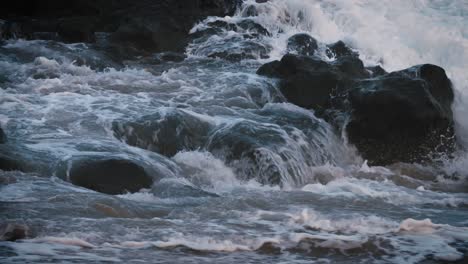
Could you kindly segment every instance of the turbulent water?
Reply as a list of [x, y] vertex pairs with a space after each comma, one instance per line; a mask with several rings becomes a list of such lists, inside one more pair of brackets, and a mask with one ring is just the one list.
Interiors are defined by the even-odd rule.
[[[397, 70], [421, 63], [432, 63], [444, 67], [455, 86], [456, 98], [454, 105], [457, 137], [461, 145], [468, 146], [468, 5], [466, 1], [416, 0], [338, 0], [334, 1], [306, 0], [275, 0], [264, 3], [247, 0], [233, 17], [210, 17], [194, 26], [191, 32], [196, 37], [187, 48], [185, 61], [161, 62], [158, 55], [116, 63], [99, 42], [105, 42], [105, 35], [96, 45], [66, 44], [50, 41], [9, 40], [0, 49], [0, 121], [9, 139], [3, 148], [11, 156], [29, 160], [37, 173], [0, 172], [4, 184], [0, 186], [0, 218], [2, 222], [26, 224], [29, 228], [29, 238], [18, 242], [0, 242], [0, 263], [72, 263], [102, 262], [147, 263], [336, 263], [444, 263], [448, 261], [468, 262], [468, 155], [462, 149], [453, 158], [434, 161], [434, 165], [398, 164], [386, 167], [370, 167], [335, 129], [309, 111], [287, 103], [277, 88], [275, 80], [254, 74], [263, 63], [280, 58], [286, 53], [287, 38], [299, 32], [308, 33], [320, 41], [318, 55], [327, 60], [324, 45], [341, 40], [357, 51], [368, 66], [380, 65], [388, 71]], [[152, 187], [133, 194], [106, 195], [72, 185], [59, 175], [74, 158], [84, 156], [118, 157], [136, 161], [163, 176]], [[158, 138], [157, 130], [152, 139], [187, 147], [165, 156], [153, 152], [147, 142], [131, 145], [115, 135], [116, 126], [131, 134], [122, 124], [139, 120], [173, 120], [198, 123], [193, 134], [209, 131], [199, 145], [192, 137], [184, 137], [184, 130], [174, 139]], [[209, 31], [218, 20], [238, 24], [249, 19], [263, 26], [270, 34], [258, 34], [254, 28], [220, 29]], [[238, 134], [255, 150], [256, 161], [234, 159]], [[242, 54], [242, 60], [211, 58], [224, 52]], [[257, 16], [251, 16], [251, 5], [256, 6]]]

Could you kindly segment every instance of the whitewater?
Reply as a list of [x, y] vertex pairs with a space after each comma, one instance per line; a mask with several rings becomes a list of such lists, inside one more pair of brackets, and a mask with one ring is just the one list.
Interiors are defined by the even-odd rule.
[[[95, 44], [70, 44], [41, 40], [9, 40], [0, 45], [0, 124], [8, 136], [7, 144], [0, 145], [0, 151], [15, 159], [32, 161], [26, 172], [0, 170], [0, 222], [27, 225], [28, 237], [16, 242], [0, 241], [0, 263], [239, 263], [465, 263], [468, 259], [468, 71], [468, 2], [463, 0], [446, 1], [440, 0], [273, 0], [262, 3], [246, 0], [232, 17], [209, 17], [193, 26], [191, 33], [194, 37], [181, 60], [163, 60], [161, 54], [117, 63], [105, 48], [106, 38], [103, 33]], [[262, 64], [279, 59], [288, 52], [287, 40], [296, 33], [307, 33], [319, 41], [317, 56], [327, 61], [326, 45], [341, 40], [358, 53], [365, 66], [380, 66], [389, 72], [424, 63], [436, 64], [444, 68], [455, 89], [454, 115], [456, 134], [460, 147], [454, 155], [425, 164], [399, 163], [387, 166], [369, 166], [345, 137], [311, 111], [288, 103], [277, 87], [277, 80], [255, 74]], [[128, 159], [159, 177], [151, 187], [132, 193], [113, 195], [96, 192], [70, 183], [73, 162], [86, 157]], [[252, 20], [270, 33], [259, 35], [259, 28], [249, 27], [234, 30], [214, 27], [223, 23], [239, 24]], [[247, 146], [253, 150], [256, 163], [237, 152]], [[248, 55], [232, 60], [212, 56], [237, 52]], [[242, 145], [236, 140], [240, 134], [243, 138]]]

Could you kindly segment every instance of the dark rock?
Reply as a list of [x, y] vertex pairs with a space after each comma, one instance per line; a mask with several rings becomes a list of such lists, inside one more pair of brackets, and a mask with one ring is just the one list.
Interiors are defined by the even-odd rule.
[[95, 42], [95, 32], [107, 32], [112, 33], [110, 38], [113, 44], [124, 50], [128, 44], [130, 51], [141, 49], [145, 52], [178, 51], [182, 50], [188, 42], [188, 31], [198, 21], [208, 16], [219, 16], [232, 15], [241, 2], [237, 0], [176, 0], [154, 1], [150, 0], [136, 1], [124, 0], [120, 1], [106, 0], [93, 1], [89, 0], [71, 0], [66, 2], [58, 0], [46, 0], [38, 2], [32, 2], [24, 0], [19, 0], [4, 6], [0, 11], [0, 19], [4, 19], [8, 25], [2, 27], [2, 37], [7, 38], [25, 38], [30, 39], [43, 36], [51, 36], [51, 34], [34, 34], [38, 32], [57, 32], [62, 41], [71, 42]]
[[7, 141], [7, 137], [2, 128], [0, 126], [0, 144], [5, 143]]
[[257, 72], [258, 74], [273, 77], [280, 78], [280, 89], [288, 101], [304, 108], [311, 108], [317, 110], [328, 108], [331, 95], [338, 89], [342, 89], [350, 83], [354, 78], [359, 77], [366, 76], [367, 73], [361, 61], [357, 58], [345, 57], [332, 63], [328, 63], [313, 57], [288, 54], [279, 61], [271, 62], [261, 66]]
[[338, 41], [333, 47], [335, 60], [331, 62], [326, 62], [314, 57], [287, 54], [281, 60], [268, 63], [259, 68], [257, 74], [278, 78], [280, 90], [288, 101], [301, 107], [314, 109], [316, 114], [335, 125], [338, 129], [342, 129], [347, 121], [348, 114], [351, 118], [346, 127], [346, 131], [350, 142], [356, 145], [362, 156], [373, 165], [385, 165], [397, 162], [424, 162], [438, 156], [452, 153], [456, 147], [451, 106], [454, 98], [452, 86], [443, 69], [437, 66], [428, 64], [416, 66], [399, 72], [386, 73], [380, 66], [365, 68], [357, 54]]
[[358, 53], [349, 48], [343, 41], [339, 41], [337, 42], [326, 46], [328, 48], [326, 52], [327, 54], [330, 58], [334, 57], [338, 58], [346, 56], [358, 56]]
[[314, 38], [307, 34], [301, 33], [303, 34], [297, 34], [289, 38], [287, 48], [288, 52], [294, 52], [300, 55], [308, 56], [312, 56], [318, 48], [317, 42]]
[[339, 74], [347, 77], [348, 79], [365, 78], [369, 77], [369, 73], [365, 68], [363, 63], [358, 57], [352, 56], [344, 56], [332, 62], [331, 63], [336, 70]]
[[82, 42], [86, 42], [91, 43], [96, 41], [94, 29], [96, 23], [96, 19], [92, 17], [75, 17], [77, 18], [64, 19], [58, 23], [57, 33], [62, 41], [69, 43]]
[[356, 145], [364, 158], [369, 159], [371, 164], [383, 165], [398, 162], [421, 162], [428, 159], [433, 152], [439, 152], [453, 151], [454, 143], [454, 133], [451, 106], [453, 99], [453, 92], [451, 84], [443, 69], [437, 66], [425, 64], [413, 67], [402, 71], [390, 73], [374, 79], [364, 80], [357, 83], [356, 88], [349, 93], [349, 100], [351, 104], [352, 112], [351, 120], [347, 127], [347, 131], [350, 142]]
[[158, 113], [143, 117], [139, 120], [133, 122], [121, 123], [117, 121], [113, 123], [113, 128], [115, 136], [130, 145], [150, 150], [166, 156], [170, 157], [183, 150], [194, 150], [203, 146], [207, 140], [207, 136], [211, 128], [211, 124], [181, 110], [176, 109], [173, 111], [169, 111], [165, 113]]
[[26, 238], [28, 233], [29, 229], [26, 225], [18, 224], [13, 224], [9, 223], [4, 225], [0, 226], [0, 241], [9, 241], [13, 242], [17, 240], [24, 239]]
[[237, 28], [236, 24], [232, 23], [229, 23], [225, 21], [219, 20], [215, 20], [215, 21], [207, 23], [208, 26], [212, 28], [222, 29], [230, 31], [236, 31], [237, 29]]
[[218, 58], [223, 59], [234, 62], [238, 62], [242, 60], [251, 59], [257, 59], [261, 58], [263, 59], [268, 58], [268, 53], [269, 55], [270, 48], [258, 43], [251, 41], [245, 42], [240, 46], [233, 48], [228, 48], [225, 50], [216, 51], [211, 53], [206, 56], [212, 58]]
[[74, 161], [71, 166], [68, 176], [70, 181], [74, 184], [80, 186], [103, 193], [110, 194], [122, 194], [128, 192], [136, 192], [143, 188], [150, 188], [153, 182], [152, 176], [148, 175], [144, 168], [130, 160], [116, 159], [84, 159], [82, 160]]
[[31, 38], [32, 34], [31, 28], [31, 24], [30, 23], [21, 21], [22, 22], [12, 21], [3, 21], [3, 19], [1, 25], [0, 23], [1, 29], [1, 39], [10, 39], [27, 38], [25, 39]]
[[250, 19], [245, 19], [243, 20], [237, 24], [238, 27], [248, 32], [255, 37], [262, 36], [271, 36], [271, 34], [269, 31], [259, 24]]
[[12, 158], [2, 154], [0, 154], [0, 170], [9, 171], [22, 171], [22, 167], [20, 163]]
[[136, 52], [142, 51], [149, 52], [172, 51], [179, 51], [183, 49], [187, 43], [185, 36], [187, 32], [166, 27], [159, 21], [154, 21], [150, 18], [140, 17], [136, 17], [131, 19], [128, 23], [123, 24], [118, 28], [116, 32], [111, 35], [111, 42], [115, 45], [122, 47], [127, 48], [131, 51]]
[[381, 76], [385, 74], [387, 74], [387, 72], [380, 66], [375, 66], [371, 67], [366, 67], [366, 68], [369, 72], [371, 76], [372, 77], [376, 77]]
[[197, 39], [203, 37], [209, 37], [213, 35], [220, 34], [222, 30], [239, 32], [245, 32], [244, 37], [249, 38], [256, 38], [262, 36], [271, 36], [271, 33], [261, 25], [250, 19], [244, 19], [237, 23], [229, 23], [225, 21], [219, 20], [207, 23], [208, 28], [201, 30], [195, 32], [191, 34], [191, 39]]
[[159, 59], [166, 62], [181, 62], [185, 60], [186, 56], [186, 55], [182, 53], [170, 52], [166, 52], [158, 54]]

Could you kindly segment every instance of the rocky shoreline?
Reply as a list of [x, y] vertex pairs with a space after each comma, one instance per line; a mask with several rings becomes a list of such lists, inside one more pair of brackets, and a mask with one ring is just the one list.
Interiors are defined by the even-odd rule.
[[[316, 55], [321, 44], [308, 34], [301, 33], [290, 37], [287, 43], [287, 53], [279, 60], [269, 62], [258, 68], [257, 75], [278, 79], [278, 88], [286, 101], [314, 112], [315, 116], [326, 121], [340, 134], [345, 134], [369, 165], [389, 165], [401, 162], [410, 163], [422, 163], [429, 162], [441, 155], [449, 155], [457, 149], [451, 106], [455, 98], [451, 82], [442, 68], [435, 65], [424, 64], [388, 74], [381, 66], [365, 67], [357, 52], [341, 41], [325, 45], [328, 58], [324, 59]], [[235, 63], [256, 58], [267, 59], [271, 48], [251, 41], [259, 38], [269, 37], [272, 33], [251, 18], [258, 14], [254, 5], [244, 9], [244, 20], [230, 23], [218, 20], [207, 23], [207, 27], [190, 32], [195, 23], [207, 17], [233, 15], [240, 2], [236, 0], [162, 1], [74, 1], [68, 2], [48, 0], [22, 8], [26, 1], [17, 1], [18, 5], [0, 11], [0, 34], [3, 40], [15, 38], [44, 39], [66, 42], [82, 42], [98, 44], [100, 35], [105, 34], [105, 47], [121, 59], [130, 56], [149, 56], [158, 53], [155, 60], [182, 62], [185, 58], [182, 53], [189, 43], [201, 42], [223, 31], [242, 32], [243, 39], [251, 42], [237, 50], [212, 51], [206, 57]], [[171, 158], [181, 151], [205, 150], [223, 158], [225, 162], [248, 179], [255, 178], [263, 184], [282, 185], [277, 167], [258, 168], [264, 157], [259, 149], [268, 145], [287, 145], [280, 134], [275, 134], [266, 127], [250, 128], [256, 125], [245, 121], [231, 127], [215, 126], [182, 111], [177, 111], [170, 115], [149, 115], [130, 122], [115, 120], [111, 126], [115, 137], [129, 145], [152, 151], [163, 157]], [[101, 192], [114, 194], [137, 191], [142, 188], [149, 188], [155, 180], [162, 178], [164, 174], [134, 160], [102, 155], [72, 158], [66, 161], [50, 161], [48, 156], [36, 157], [37, 153], [23, 155], [15, 140], [11, 142], [0, 128], [0, 169], [53, 174], [79, 185]], [[313, 133], [319, 133], [322, 120], [298, 116], [288, 121], [302, 126], [306, 124]], [[155, 130], [164, 140], [154, 138]]]

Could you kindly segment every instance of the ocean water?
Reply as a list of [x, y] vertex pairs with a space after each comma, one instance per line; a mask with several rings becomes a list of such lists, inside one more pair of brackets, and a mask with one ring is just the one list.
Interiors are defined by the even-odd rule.
[[[463, 148], [468, 147], [468, 2], [461, 0], [351, 0], [273, 0], [263, 3], [247, 0], [233, 17], [210, 17], [194, 26], [191, 32], [196, 37], [187, 48], [185, 61], [160, 63], [158, 56], [115, 62], [105, 48], [105, 36], [95, 45], [62, 43], [50, 41], [11, 40], [0, 46], [0, 122], [10, 140], [0, 148], [6, 155], [27, 161], [33, 172], [0, 172], [0, 177], [10, 183], [0, 185], [0, 222], [19, 223], [29, 227], [29, 238], [16, 242], [0, 242], [0, 263], [91, 263], [96, 262], [161, 263], [465, 263], [468, 259], [468, 154]], [[277, 88], [275, 80], [256, 75], [256, 71], [262, 64], [282, 57], [286, 52], [287, 39], [297, 33], [308, 33], [319, 41], [318, 55], [327, 60], [324, 45], [341, 40], [359, 53], [366, 66], [380, 65], [389, 72], [424, 63], [433, 63], [443, 67], [454, 84], [456, 99], [453, 106], [457, 138], [462, 147], [454, 157], [436, 161], [432, 164], [397, 164], [385, 167], [369, 167], [353, 146], [347, 143], [346, 137], [309, 111], [287, 103]], [[87, 156], [122, 158], [136, 161], [157, 174], [158, 178], [153, 187], [132, 194], [106, 195], [72, 185], [63, 174], [74, 159]], [[139, 140], [132, 146], [116, 137], [115, 128], [131, 122], [166, 124], [175, 120], [198, 124], [190, 134], [183, 127], [173, 136], [150, 130], [149, 136], [128, 127], [122, 130], [126, 140], [135, 135]], [[258, 28], [213, 28], [213, 23], [240, 23], [251, 20], [269, 31], [268, 35], [258, 34]], [[183, 146], [170, 155], [153, 152], [150, 140]], [[255, 159], [237, 156], [236, 144], [253, 151]], [[230, 61], [215, 57], [224, 52], [243, 55], [241, 60]], [[256, 16], [251, 16], [252, 6], [256, 9]]]

